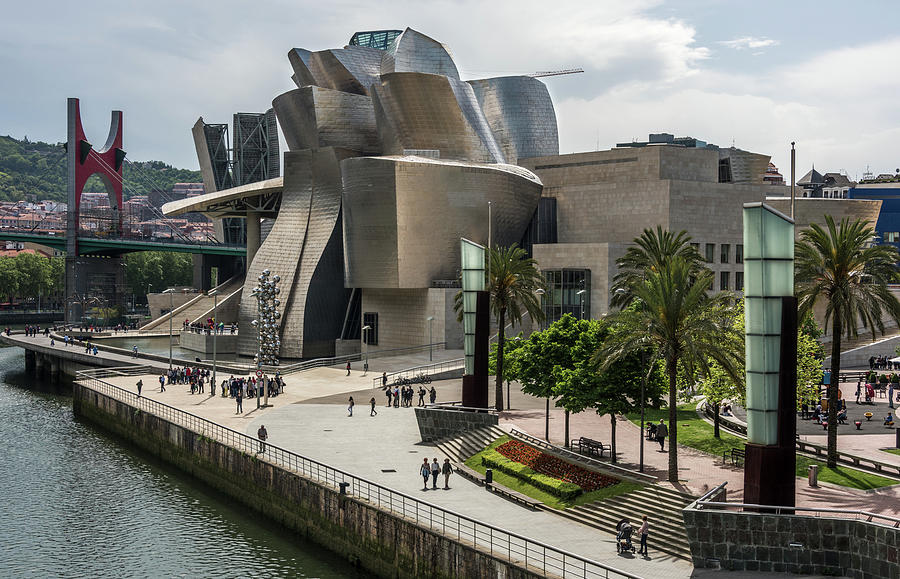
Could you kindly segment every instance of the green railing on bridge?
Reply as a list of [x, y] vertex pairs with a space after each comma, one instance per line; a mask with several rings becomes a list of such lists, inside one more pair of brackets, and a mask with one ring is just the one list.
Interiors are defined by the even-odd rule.
[[[214, 255], [244, 256], [246, 252], [245, 246], [209, 242], [167, 241], [150, 238], [146, 239], [136, 238], [109, 238], [85, 236], [78, 236], [79, 251], [80, 255], [113, 255], [141, 251], [162, 251]], [[46, 233], [4, 230], [0, 229], [0, 240], [33, 243], [45, 246], [52, 249], [62, 251], [66, 251], [66, 237], [62, 235], [53, 235]]]

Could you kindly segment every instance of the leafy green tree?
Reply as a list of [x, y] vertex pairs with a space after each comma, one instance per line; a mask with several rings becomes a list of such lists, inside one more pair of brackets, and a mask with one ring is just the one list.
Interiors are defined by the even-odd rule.
[[896, 264], [900, 259], [900, 255], [892, 245], [873, 245], [874, 229], [859, 218], [852, 222], [845, 217], [837, 227], [832, 216], [825, 215], [825, 228], [815, 223], [800, 234], [801, 239], [796, 248], [795, 271], [796, 292], [801, 314], [811, 311], [817, 302], [825, 301], [825, 326], [827, 331], [830, 322], [832, 335], [831, 384], [828, 389], [828, 468], [835, 468], [837, 463], [837, 415], [842, 336], [853, 339], [858, 336], [858, 325], [870, 330], [874, 339], [877, 332], [884, 333], [883, 315], [900, 324], [900, 303], [888, 288], [888, 284], [896, 283], [899, 278]]
[[[511, 382], [517, 379], [518, 365], [518, 358], [515, 354], [521, 346], [523, 342], [523, 333], [519, 331], [519, 334], [513, 338], [506, 341], [504, 356], [503, 380], [505, 380], [507, 389], [507, 398], [509, 398], [509, 391]], [[499, 346], [496, 342], [490, 344], [489, 361], [489, 374], [497, 375], [497, 363]]]
[[7, 301], [11, 301], [18, 294], [19, 288], [19, 272], [14, 258], [10, 257], [0, 258], [0, 296], [3, 296]]
[[[527, 257], [525, 250], [514, 245], [507, 247], [486, 248], [486, 284], [490, 297], [490, 308], [496, 319], [498, 327], [496, 357], [495, 405], [498, 412], [503, 410], [503, 394], [505, 335], [507, 321], [519, 324], [526, 313], [536, 322], [543, 322], [544, 316], [536, 291], [545, 289], [545, 280], [539, 271], [535, 260]], [[457, 292], [454, 305], [458, 319], [462, 321], [462, 292]]]
[[131, 293], [137, 296], [146, 296], [149, 287], [151, 292], [159, 292], [171, 286], [184, 286], [192, 284], [193, 274], [193, 266], [191, 256], [187, 254], [168, 252], [157, 252], [152, 251], [130, 253], [125, 256], [126, 269], [125, 274], [126, 285]]
[[15, 264], [19, 274], [19, 295], [24, 298], [37, 300], [39, 295], [48, 295], [51, 286], [52, 268], [51, 259], [34, 253], [21, 252], [15, 258]]
[[[708, 360], [712, 359], [719, 363], [726, 372], [736, 380], [742, 365], [743, 352], [739, 342], [734, 340], [729, 321], [722, 313], [732, 298], [729, 294], [721, 293], [710, 296], [706, 293], [713, 280], [713, 273], [697, 263], [695, 257], [676, 252], [672, 256], [645, 270], [643, 276], [633, 276], [620, 287], [635, 303], [635, 307], [618, 312], [610, 317], [616, 325], [616, 330], [595, 354], [602, 370], [608, 369], [631, 354], [645, 350], [652, 352], [653, 357], [664, 361], [669, 384], [669, 481], [678, 482], [677, 437], [677, 382], [679, 365], [683, 366], [688, 375], [708, 374]], [[655, 243], [646, 230], [639, 241], [649, 247]], [[666, 250], [671, 252], [679, 248], [673, 246]]]

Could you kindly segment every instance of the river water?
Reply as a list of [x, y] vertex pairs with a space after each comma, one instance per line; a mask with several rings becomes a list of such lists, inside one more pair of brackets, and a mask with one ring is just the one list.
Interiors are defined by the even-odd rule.
[[33, 392], [24, 371], [24, 352], [17, 348], [0, 348], [0, 437], [6, 448], [0, 464], [0, 576], [14, 577], [364, 577], [350, 565], [313, 544], [293, 540], [289, 531], [264, 521], [254, 513], [218, 493], [204, 489], [202, 484], [111, 438], [89, 424], [73, 419], [71, 397]]

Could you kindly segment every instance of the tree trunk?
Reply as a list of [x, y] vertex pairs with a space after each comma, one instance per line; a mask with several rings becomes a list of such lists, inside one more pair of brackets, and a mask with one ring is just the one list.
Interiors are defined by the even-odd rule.
[[668, 426], [669, 446], [669, 455], [668, 480], [674, 484], [678, 482], [677, 432], [677, 359], [673, 358], [668, 361], [667, 365], [667, 369], [669, 377], [669, 422]]
[[564, 447], [569, 448], [570, 444], [569, 431], [569, 418], [570, 414], [568, 410], [565, 410], [564, 413], [565, 418], [564, 433]]
[[720, 438], [720, 403], [717, 403], [716, 406], [714, 418], [714, 438]]
[[499, 327], [498, 338], [496, 373], [495, 394], [495, 406], [498, 413], [504, 410], [503, 402], [503, 375], [504, 341], [505, 336], [504, 332], [506, 308], [501, 308], [499, 313], [498, 320]]
[[838, 391], [839, 385], [841, 334], [842, 329], [840, 311], [836, 307], [833, 314], [831, 378], [827, 391], [828, 401], [827, 464], [828, 468], [835, 468], [837, 464], [837, 407], [839, 403]]
[[611, 436], [610, 449], [611, 463], [616, 464], [616, 417], [615, 413], [610, 413], [611, 425]]

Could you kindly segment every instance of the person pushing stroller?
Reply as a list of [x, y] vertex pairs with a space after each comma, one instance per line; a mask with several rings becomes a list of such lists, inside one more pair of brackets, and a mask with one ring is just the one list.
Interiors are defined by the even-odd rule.
[[628, 519], [623, 519], [616, 525], [616, 541], [617, 553], [625, 553], [629, 551], [633, 554], [636, 550], [632, 542], [631, 537], [633, 529]]

